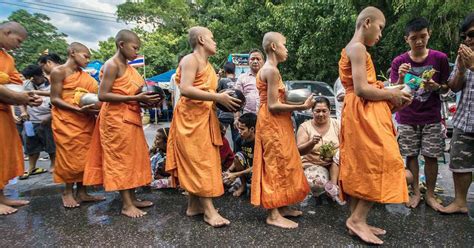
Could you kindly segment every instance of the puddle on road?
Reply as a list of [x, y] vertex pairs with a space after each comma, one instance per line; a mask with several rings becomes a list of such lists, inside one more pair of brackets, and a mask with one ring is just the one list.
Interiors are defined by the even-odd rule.
[[410, 215], [411, 211], [411, 210], [404, 205], [402, 204], [386, 204], [385, 207], [386, 210], [391, 214], [397, 215], [406, 216]]

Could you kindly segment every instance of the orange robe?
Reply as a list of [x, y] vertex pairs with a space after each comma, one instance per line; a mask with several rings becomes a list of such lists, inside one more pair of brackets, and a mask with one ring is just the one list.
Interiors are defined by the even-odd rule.
[[[408, 201], [408, 193], [403, 162], [396, 139], [396, 134], [388, 101], [369, 101], [355, 95], [350, 60], [343, 49], [339, 63], [339, 75], [346, 92], [342, 114], [342, 118], [340, 138], [340, 169], [339, 180], [343, 192], [357, 198], [380, 203], [400, 203]], [[383, 88], [383, 84], [376, 81], [376, 72], [369, 53], [367, 53], [366, 71], [368, 83], [374, 87]]]
[[[0, 102], [0, 141], [2, 144], [2, 149], [0, 149], [0, 190], [2, 190], [10, 180], [23, 174], [24, 170], [24, 160], [21, 139], [17, 130], [12, 114], [10, 105], [2, 103]], [[18, 72], [15, 68], [15, 63], [12, 57], [2, 49], [0, 52], [0, 71], [9, 75], [11, 83], [22, 85], [22, 81]]]
[[[170, 173], [172, 177], [172, 184], [175, 188], [178, 184], [187, 191], [195, 195], [203, 197], [216, 197], [224, 194], [219, 146], [223, 145], [220, 131], [219, 122], [216, 116], [214, 102], [210, 101], [193, 100], [183, 96], [181, 96], [174, 111], [173, 118], [170, 129], [170, 134], [168, 138], [167, 149], [166, 171]], [[213, 67], [208, 63], [205, 69], [197, 74], [193, 86], [201, 90], [216, 93], [217, 85], [217, 77]], [[179, 67], [176, 73], [176, 83], [179, 84], [181, 79], [181, 72]]]
[[[53, 134], [56, 145], [56, 156], [53, 180], [57, 183], [69, 183], [82, 182], [87, 152], [90, 146], [95, 123], [95, 116], [71, 111], [52, 106], [52, 126]], [[74, 105], [74, 97], [76, 88], [83, 88], [92, 93], [97, 93], [98, 89], [97, 81], [84, 71], [79, 71], [65, 78], [63, 82], [63, 90], [61, 98], [69, 104]]]
[[[252, 174], [251, 197], [251, 204], [258, 206], [262, 205], [265, 209], [271, 209], [291, 205], [301, 201], [306, 197], [310, 190], [304, 174], [301, 159], [297, 147], [291, 119], [291, 112], [271, 113], [268, 108], [267, 101], [267, 84], [260, 79], [260, 74], [257, 74], [257, 82], [256, 82], [260, 97], [260, 106], [257, 119], [254, 155]], [[285, 88], [280, 76], [279, 85], [279, 101], [285, 103]]]
[[[119, 103], [105, 102], [102, 105], [93, 136], [91, 148], [87, 157], [87, 161], [84, 176], [84, 185], [103, 185], [106, 191], [112, 191], [125, 190], [147, 185], [151, 183], [152, 177], [147, 145], [142, 125], [140, 105], [136, 102], [123, 102]], [[135, 95], [145, 83], [144, 79], [141, 76], [133, 67], [128, 66], [124, 74], [115, 80], [112, 87], [112, 93], [122, 95]]]

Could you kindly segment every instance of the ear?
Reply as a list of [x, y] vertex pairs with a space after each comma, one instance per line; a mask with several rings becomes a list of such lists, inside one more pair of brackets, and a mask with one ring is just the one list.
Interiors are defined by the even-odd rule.
[[275, 53], [276, 49], [276, 44], [277, 43], [273, 42], [270, 44], [272, 51], [274, 51]]
[[430, 38], [432, 34], [432, 30], [430, 28], [428, 32], [429, 36]]
[[369, 27], [371, 23], [371, 20], [368, 16], [364, 21], [364, 25], [362, 25], [366, 28], [368, 28]]
[[249, 130], [252, 132], [255, 132], [255, 127], [251, 127]]
[[200, 35], [199, 37], [198, 35], [198, 43], [202, 45], [204, 45], [204, 36]]
[[407, 44], [408, 42], [408, 36], [404, 36], [404, 39]]

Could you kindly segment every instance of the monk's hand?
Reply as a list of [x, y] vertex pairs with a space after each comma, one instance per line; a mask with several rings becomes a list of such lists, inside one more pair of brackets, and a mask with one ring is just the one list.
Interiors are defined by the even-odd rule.
[[39, 106], [41, 105], [43, 101], [41, 97], [37, 95], [32, 92], [26, 92], [26, 93], [28, 97], [28, 103], [26, 103], [27, 105], [32, 106]]
[[159, 104], [163, 99], [162, 98], [160, 95], [152, 92], [143, 92], [137, 95], [136, 96], [137, 101], [144, 103], [147, 105], [151, 106]]
[[404, 63], [400, 65], [398, 70], [399, 78], [403, 79], [407, 73], [408, 73], [411, 68], [411, 65], [408, 63]]
[[80, 108], [79, 111], [79, 112], [87, 114], [92, 114], [94, 115], [99, 113], [100, 111], [100, 109], [96, 109], [98, 108], [94, 105], [96, 104], [89, 104], [91, 105], [86, 105]]
[[391, 97], [389, 100], [390, 102], [395, 108], [400, 107], [407, 103], [412, 101], [412, 95], [402, 90], [405, 86], [406, 85], [401, 85], [398, 87], [396, 87], [392, 89], [386, 89], [391, 92]]
[[222, 105], [233, 112], [235, 112], [240, 106], [241, 100], [238, 99], [231, 96], [232, 90], [225, 90], [225, 91], [218, 93], [217, 94], [216, 102]]
[[303, 106], [304, 110], [309, 109], [311, 109], [314, 105], [316, 101], [315, 99], [315, 95], [313, 94], [311, 94], [305, 101], [302, 106]]

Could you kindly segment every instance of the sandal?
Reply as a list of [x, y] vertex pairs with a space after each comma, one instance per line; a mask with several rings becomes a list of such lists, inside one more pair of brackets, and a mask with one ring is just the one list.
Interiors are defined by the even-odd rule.
[[30, 175], [28, 171], [25, 171], [23, 175], [19, 177], [20, 180], [24, 180], [29, 178]]
[[29, 174], [31, 175], [35, 175], [45, 173], [47, 172], [47, 170], [42, 168], [36, 168]]

